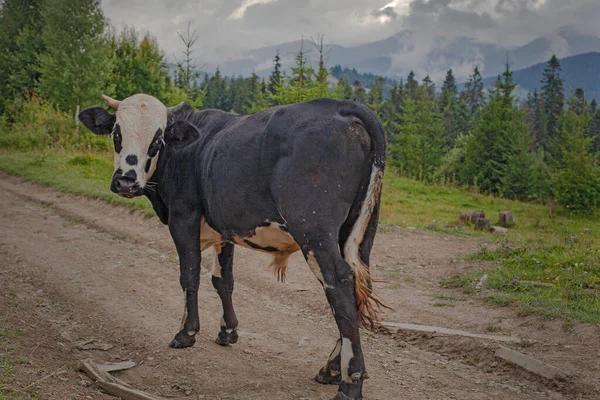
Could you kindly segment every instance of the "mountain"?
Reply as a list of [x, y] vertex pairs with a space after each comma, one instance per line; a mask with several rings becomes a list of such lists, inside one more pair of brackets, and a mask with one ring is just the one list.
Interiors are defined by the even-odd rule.
[[[560, 59], [561, 69], [561, 77], [564, 82], [565, 93], [567, 97], [571, 96], [578, 87], [584, 89], [588, 101], [595, 99], [600, 102], [600, 52], [590, 52]], [[513, 71], [513, 78], [515, 83], [519, 85], [519, 92], [524, 93], [536, 90], [541, 90], [542, 86], [541, 81], [546, 62], [543, 62], [524, 69]], [[497, 77], [488, 77], [483, 80], [485, 86], [489, 88], [495, 84]]]
[[[427, 72], [435, 82], [440, 83], [448, 69], [452, 68], [457, 79], [466, 78], [477, 64], [485, 76], [494, 76], [502, 71], [507, 58], [514, 69], [522, 69], [547, 60], [554, 54], [561, 58], [589, 52], [600, 51], [600, 37], [592, 36], [581, 33], [575, 28], [567, 26], [551, 32], [519, 47], [507, 47], [465, 36], [435, 36], [431, 38], [425, 38], [411, 31], [402, 31], [382, 40], [354, 46], [328, 45], [327, 62], [330, 66], [339, 65], [343, 67], [354, 68], [362, 72], [386, 76], [393, 78], [404, 77], [412, 70], [422, 79]], [[240, 74], [246, 76], [254, 71], [261, 76], [267, 76], [272, 68], [272, 61], [278, 49], [284, 70], [290, 71], [290, 67], [294, 65], [294, 56], [303, 45], [313, 66], [317, 65], [317, 51], [310, 40], [298, 40], [278, 45], [237, 52], [235, 57], [231, 52], [221, 58], [225, 60], [218, 63], [205, 62], [203, 66], [206, 71], [214, 71], [218, 66], [224, 75], [235, 76]]]

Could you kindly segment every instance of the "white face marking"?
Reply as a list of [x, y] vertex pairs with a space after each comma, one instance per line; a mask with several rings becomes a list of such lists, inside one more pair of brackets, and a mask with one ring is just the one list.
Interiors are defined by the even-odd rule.
[[[154, 97], [143, 94], [137, 94], [122, 100], [116, 113], [116, 124], [120, 127], [121, 137], [121, 149], [118, 154], [115, 150], [114, 159], [114, 165], [115, 171], [120, 168], [124, 174], [131, 170], [135, 171], [138, 185], [143, 189], [156, 168], [158, 154], [152, 157], [149, 172], [144, 171], [149, 158], [148, 151], [159, 128], [164, 133], [167, 121], [167, 107]], [[137, 157], [137, 165], [129, 165], [126, 160], [129, 155]]]
[[345, 382], [350, 383], [352, 382], [352, 378], [349, 375], [349, 365], [350, 361], [354, 356], [352, 348], [352, 343], [350, 339], [343, 337], [342, 336], [341, 355], [341, 366], [342, 378]]

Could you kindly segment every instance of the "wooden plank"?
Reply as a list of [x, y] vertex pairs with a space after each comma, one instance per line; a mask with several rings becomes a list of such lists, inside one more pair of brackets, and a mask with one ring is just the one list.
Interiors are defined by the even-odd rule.
[[437, 333], [442, 334], [476, 338], [502, 342], [519, 343], [524, 340], [521, 338], [512, 336], [494, 335], [481, 334], [464, 331], [445, 328], [434, 326], [389, 322], [380, 322], [381, 325], [390, 328], [396, 328], [404, 330], [420, 332]]
[[495, 353], [495, 356], [504, 360], [520, 366], [530, 372], [548, 379], [564, 378], [566, 374], [558, 368], [512, 349], [503, 346], [499, 346]]
[[109, 394], [127, 400], [166, 400], [165, 398], [153, 395], [133, 388], [127, 384], [114, 377], [104, 370], [91, 359], [88, 359], [83, 361], [80, 368], [94, 380], [96, 384]]

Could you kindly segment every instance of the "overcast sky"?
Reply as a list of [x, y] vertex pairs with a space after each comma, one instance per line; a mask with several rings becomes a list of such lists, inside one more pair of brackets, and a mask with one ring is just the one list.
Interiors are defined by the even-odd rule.
[[600, 0], [223, 0], [102, 0], [102, 6], [110, 23], [119, 29], [126, 25], [132, 25], [142, 31], [149, 30], [157, 39], [168, 55], [179, 52], [182, 47], [176, 32], [184, 32], [189, 21], [199, 34], [197, 58], [226, 59], [235, 58], [241, 49], [255, 48], [294, 40], [324, 34], [326, 42], [347, 45], [363, 43], [384, 38], [403, 30], [410, 29], [425, 40], [433, 35], [464, 35], [505, 45], [520, 45], [563, 25], [572, 25], [584, 32], [600, 35]]

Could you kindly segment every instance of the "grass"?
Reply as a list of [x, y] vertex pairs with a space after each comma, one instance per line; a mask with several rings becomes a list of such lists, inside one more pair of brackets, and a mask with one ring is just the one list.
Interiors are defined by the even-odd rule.
[[[494, 291], [483, 299], [487, 302], [498, 306], [519, 305], [519, 315], [537, 314], [550, 318], [575, 318], [583, 322], [600, 323], [600, 249], [597, 239], [583, 230], [577, 235], [572, 235], [555, 243], [539, 241], [522, 242], [517, 245], [503, 242], [495, 251], [483, 250], [470, 256], [470, 260], [478, 260], [496, 263], [496, 267], [486, 271], [488, 277], [487, 286]], [[453, 280], [460, 286], [465, 286], [479, 279], [481, 273]]]
[[51, 187], [60, 191], [101, 199], [113, 204], [125, 205], [142, 211], [148, 215], [155, 215], [150, 202], [144, 197], [132, 199], [127, 199], [117, 196], [109, 190], [110, 182], [113, 172], [113, 163], [108, 154], [85, 154], [62, 151], [30, 152], [23, 152], [0, 149], [0, 169], [10, 174], [21, 176], [30, 181]]
[[498, 221], [500, 211], [511, 210], [515, 213], [516, 224], [509, 231], [508, 238], [525, 240], [532, 239], [551, 241], [581, 231], [585, 228], [589, 229], [589, 234], [600, 240], [600, 222], [599, 218], [570, 217], [560, 210], [556, 210], [550, 205], [520, 202], [471, 192], [456, 188], [432, 185], [425, 185], [418, 182], [386, 173], [385, 178], [381, 214], [381, 223], [386, 224], [426, 229], [442, 233], [455, 233], [474, 235], [487, 235], [474, 231], [472, 227], [467, 227], [463, 230], [448, 228], [457, 224], [459, 212], [483, 210], [494, 226]]

